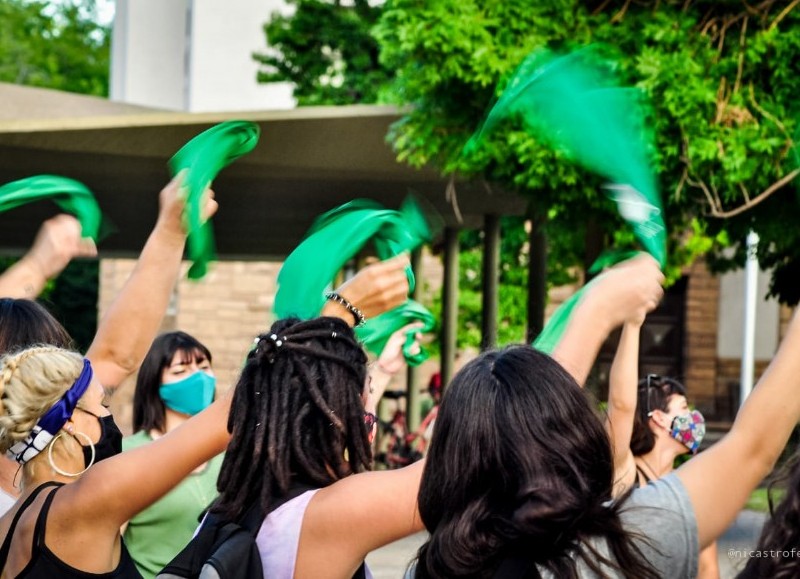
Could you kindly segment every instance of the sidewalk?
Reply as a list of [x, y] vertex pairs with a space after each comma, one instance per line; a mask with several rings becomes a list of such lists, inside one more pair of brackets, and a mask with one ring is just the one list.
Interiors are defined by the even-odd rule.
[[[733, 579], [747, 562], [740, 551], [753, 549], [757, 542], [763, 523], [766, 518], [765, 514], [752, 511], [742, 511], [733, 524], [718, 540], [718, 555], [721, 579]], [[419, 533], [391, 544], [370, 554], [366, 559], [375, 579], [402, 579], [407, 565], [414, 557], [419, 547], [424, 541], [426, 537], [426, 533]]]

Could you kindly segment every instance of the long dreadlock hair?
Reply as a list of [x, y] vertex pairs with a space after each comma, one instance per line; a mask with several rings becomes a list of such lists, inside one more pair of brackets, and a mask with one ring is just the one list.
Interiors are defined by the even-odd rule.
[[291, 482], [298, 481], [318, 487], [325, 487], [350, 474], [369, 470], [372, 458], [362, 398], [367, 376], [366, 357], [351, 328], [337, 318], [324, 317], [306, 321], [287, 319], [276, 322], [268, 332], [259, 336], [236, 385], [227, 427], [232, 436], [218, 478], [219, 500], [213, 510], [230, 519], [237, 519], [257, 500], [266, 512], [271, 500], [288, 492]]

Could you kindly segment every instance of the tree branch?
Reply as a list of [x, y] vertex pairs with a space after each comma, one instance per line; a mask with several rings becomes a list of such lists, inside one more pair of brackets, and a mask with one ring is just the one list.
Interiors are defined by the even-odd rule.
[[456, 219], [459, 224], [463, 224], [463, 218], [458, 204], [457, 195], [455, 184], [455, 173], [452, 173], [446, 187], [445, 194], [446, 201], [450, 203], [453, 209]]
[[736, 94], [739, 90], [743, 73], [744, 57], [744, 52], [746, 37], [746, 33], [748, 22], [748, 17], [745, 17], [742, 24], [740, 39], [740, 48], [738, 62], [737, 74], [733, 89], [732, 94]]
[[715, 207], [709, 196], [707, 196], [712, 207], [711, 215], [718, 218], [729, 218], [740, 214], [759, 204], [774, 193], [790, 182], [800, 174], [800, 169], [796, 169], [771, 185], [764, 191], [744, 204], [732, 210], [724, 211], [719, 208]]
[[770, 25], [768, 31], [772, 31], [780, 22], [782, 20], [799, 4], [800, 4], [800, 0], [793, 0], [788, 6], [784, 8]]
[[793, 140], [783, 123], [776, 117], [767, 111], [756, 101], [752, 81], [749, 85], [749, 100], [756, 111], [769, 120], [773, 122], [790, 142]]
[[675, 200], [678, 201], [688, 177], [688, 167], [684, 167], [684, 170], [675, 191], [673, 195]]
[[594, 16], [602, 12], [608, 5], [611, 1], [612, 0], [605, 0], [591, 13], [593, 17]]
[[617, 23], [621, 21], [626, 13], [631, 3], [631, 0], [627, 0], [623, 6], [611, 19], [610, 23]]

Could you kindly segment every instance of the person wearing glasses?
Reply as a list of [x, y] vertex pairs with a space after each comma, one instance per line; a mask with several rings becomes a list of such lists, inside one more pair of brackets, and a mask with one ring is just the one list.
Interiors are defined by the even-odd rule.
[[[610, 374], [608, 409], [606, 427], [614, 450], [615, 496], [622, 496], [629, 488], [640, 488], [671, 473], [677, 458], [688, 453], [696, 454], [705, 434], [705, 420], [700, 412], [689, 407], [684, 386], [679, 381], [650, 373], [642, 380], [638, 379], [639, 336], [643, 318], [628, 320], [624, 325]], [[702, 579], [719, 579], [719, 567], [715, 541], [701, 551], [699, 558], [698, 577]]]

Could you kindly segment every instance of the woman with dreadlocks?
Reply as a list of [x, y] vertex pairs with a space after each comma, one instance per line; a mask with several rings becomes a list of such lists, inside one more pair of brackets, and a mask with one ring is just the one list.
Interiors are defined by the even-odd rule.
[[[279, 579], [329, 577], [342, 578], [370, 576], [362, 563], [368, 552], [422, 529], [417, 504], [423, 461], [399, 470], [370, 472], [371, 454], [365, 404], [369, 391], [366, 358], [352, 331], [340, 321], [323, 318], [309, 321], [281, 320], [259, 337], [235, 388], [229, 419], [231, 437], [218, 482], [220, 497], [213, 510], [224, 520], [239, 520], [256, 504], [267, 514], [257, 536], [264, 576]], [[622, 273], [604, 277], [593, 285], [594, 303], [605, 299], [606, 307], [585, 315], [583, 326], [571, 330], [559, 348], [559, 360], [575, 373], [586, 372], [592, 361], [587, 358], [586, 336], [591, 334], [598, 345], [603, 342], [592, 316], [612, 312], [615, 318], [651, 302], [659, 289], [660, 274], [656, 265], [638, 265]], [[642, 284], [630, 283], [628, 271], [648, 279]], [[481, 413], [470, 416], [464, 423], [481, 422]]]
[[[0, 573], [5, 577], [51, 578], [92, 577], [140, 578], [119, 534], [119, 526], [166, 493], [193, 470], [225, 449], [230, 437], [226, 425], [231, 397], [225, 396], [165, 436], [144, 447], [121, 454], [121, 434], [107, 408], [102, 403], [104, 392], [90, 361], [73, 352], [57, 347], [34, 347], [4, 356], [0, 361], [0, 450], [12, 456], [21, 466], [22, 495], [12, 509], [0, 518]], [[397, 258], [369, 266], [338, 290], [343, 302], [356, 305], [365, 316], [374, 316], [402, 303], [407, 294], [406, 258]], [[330, 302], [323, 311], [324, 316], [339, 316], [353, 324], [351, 312], [340, 304]], [[336, 325], [347, 331], [347, 323], [340, 320]]]

